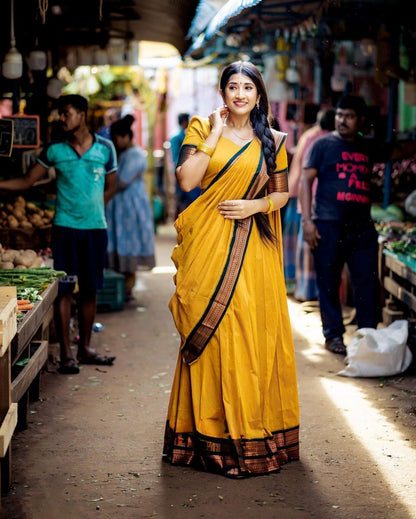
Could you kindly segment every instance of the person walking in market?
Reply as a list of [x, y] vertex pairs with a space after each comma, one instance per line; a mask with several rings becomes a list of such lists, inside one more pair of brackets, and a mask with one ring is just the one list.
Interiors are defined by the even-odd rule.
[[[91, 133], [87, 125], [88, 101], [80, 95], [68, 95], [59, 97], [58, 106], [64, 138], [61, 142], [53, 142], [46, 146], [32, 169], [24, 176], [0, 182], [0, 190], [21, 191], [28, 189], [44, 176], [49, 168], [54, 167], [56, 172], [56, 208], [53, 227], [52, 248], [55, 269], [64, 271], [67, 275], [59, 280], [59, 289], [56, 303], [57, 315], [57, 328], [60, 345], [60, 361], [59, 372], [63, 374], [75, 374], [79, 372], [79, 363], [103, 365], [111, 365], [116, 357], [101, 355], [90, 346], [91, 334], [96, 312], [96, 293], [103, 285], [107, 240], [105, 205], [115, 193], [117, 163], [116, 152], [112, 142], [96, 134]], [[79, 327], [78, 358], [74, 359], [70, 344], [70, 324], [72, 300], [76, 284], [78, 284]]]
[[304, 241], [302, 227], [300, 224], [301, 217], [299, 213], [301, 212], [299, 200], [300, 181], [302, 173], [302, 166], [303, 160], [309, 148], [315, 140], [329, 132], [334, 130], [335, 109], [329, 108], [320, 110], [317, 115], [316, 122], [313, 126], [304, 131], [300, 137], [290, 163], [288, 180], [289, 184], [289, 193], [290, 195], [289, 204], [291, 199], [296, 203], [296, 208], [297, 216], [296, 220], [292, 218], [292, 226], [296, 231], [296, 235], [291, 237], [289, 232], [287, 238], [288, 244], [285, 243], [286, 226], [283, 227], [284, 259], [288, 268], [293, 268], [291, 264], [293, 262], [295, 279], [294, 290], [294, 297], [299, 301], [311, 301], [317, 299], [317, 289], [315, 271], [312, 255], [308, 244]]
[[125, 301], [134, 300], [133, 291], [136, 280], [136, 270], [151, 270], [155, 265], [155, 239], [153, 215], [151, 206], [145, 183], [144, 176], [147, 165], [147, 159], [143, 150], [133, 142], [133, 132], [131, 127], [134, 122], [134, 117], [129, 114], [111, 125], [110, 134], [118, 155], [117, 190], [115, 195], [106, 206], [106, 216], [108, 227], [107, 266], [121, 273], [124, 275]]
[[[399, 143], [389, 146], [384, 143], [380, 146], [374, 141], [359, 134], [364, 125], [367, 106], [360, 96], [346, 95], [337, 102], [335, 113], [335, 130], [315, 141], [309, 149], [304, 160], [300, 194], [304, 238], [313, 251], [318, 289], [318, 294], [325, 346], [330, 352], [346, 355], [346, 348], [343, 340], [344, 326], [339, 291], [344, 264], [348, 265], [358, 328], [376, 328], [380, 317], [378, 270], [378, 236], [371, 217], [371, 173], [374, 160], [387, 161], [400, 155], [411, 154], [414, 150]], [[313, 204], [312, 185], [317, 178], [317, 185]]]

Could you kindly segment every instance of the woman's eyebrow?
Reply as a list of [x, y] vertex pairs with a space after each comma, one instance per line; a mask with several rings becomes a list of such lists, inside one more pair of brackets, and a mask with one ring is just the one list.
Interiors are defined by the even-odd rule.
[[252, 82], [248, 82], [250, 81], [243, 83], [240, 82], [240, 83], [236, 81], [231, 81], [233, 82], [229, 82], [228, 85], [233, 85], [242, 84], [247, 85], [254, 86], [254, 83]]

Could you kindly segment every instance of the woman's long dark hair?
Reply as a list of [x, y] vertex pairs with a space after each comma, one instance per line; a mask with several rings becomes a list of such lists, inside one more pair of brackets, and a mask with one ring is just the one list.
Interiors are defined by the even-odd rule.
[[[258, 104], [252, 110], [250, 114], [250, 120], [256, 136], [260, 139], [268, 173], [270, 175], [274, 173], [276, 166], [276, 150], [274, 138], [271, 129], [270, 125], [269, 102], [264, 82], [260, 73], [256, 66], [249, 62], [239, 61], [230, 64], [223, 69], [220, 80], [220, 89], [224, 93], [231, 76], [235, 74], [242, 74], [250, 78], [256, 86], [257, 92], [260, 97]], [[262, 213], [256, 213], [254, 216], [261, 238], [265, 241], [269, 241], [275, 244], [276, 238], [270, 224], [268, 216]], [[260, 198], [266, 194], [265, 190], [257, 196]]]

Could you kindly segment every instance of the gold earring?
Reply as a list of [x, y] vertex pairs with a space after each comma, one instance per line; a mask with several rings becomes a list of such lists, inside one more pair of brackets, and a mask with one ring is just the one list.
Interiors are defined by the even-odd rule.
[[259, 108], [259, 99], [256, 104], [257, 108], [258, 110]]

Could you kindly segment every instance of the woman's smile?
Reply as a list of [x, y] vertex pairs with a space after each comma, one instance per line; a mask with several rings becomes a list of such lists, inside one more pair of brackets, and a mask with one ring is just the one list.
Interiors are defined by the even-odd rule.
[[249, 77], [239, 73], [240, 74], [233, 74], [230, 78], [223, 92], [225, 104], [229, 107], [234, 107], [237, 109], [245, 109], [249, 112], [253, 109], [256, 103], [258, 95], [257, 89], [253, 81]]

